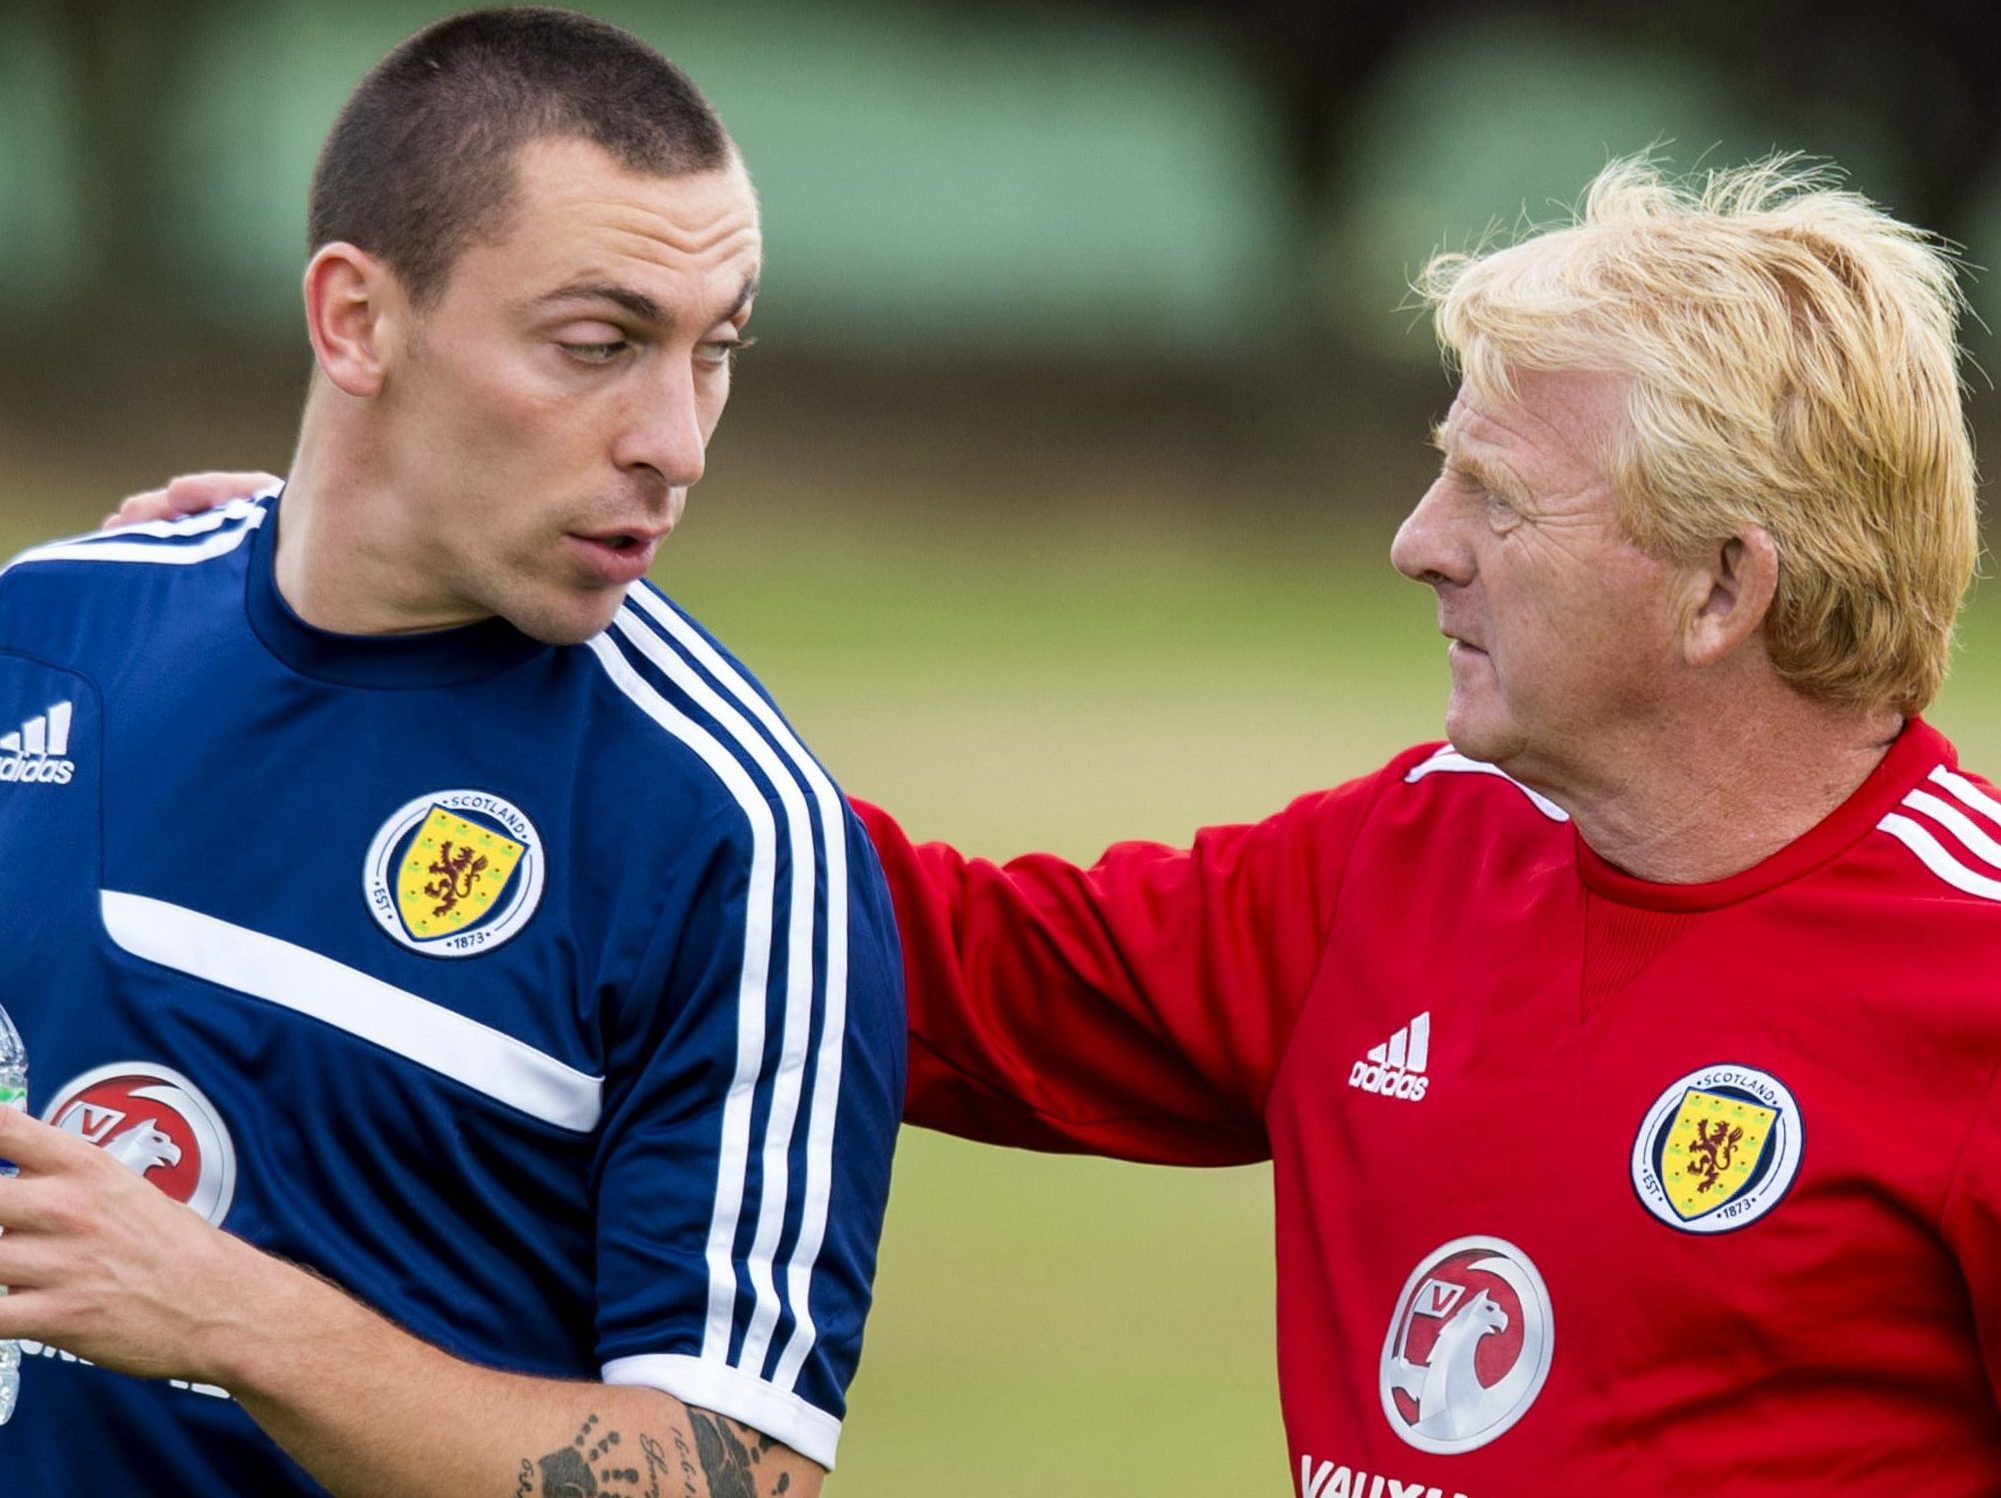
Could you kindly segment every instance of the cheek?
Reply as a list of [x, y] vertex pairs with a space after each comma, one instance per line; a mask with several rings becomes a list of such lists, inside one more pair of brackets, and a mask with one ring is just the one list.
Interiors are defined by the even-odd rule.
[[1601, 577], [1580, 569], [1500, 571], [1488, 574], [1487, 602], [1494, 644], [1493, 664], [1510, 695], [1553, 702], [1602, 695], [1613, 678], [1628, 668], [1632, 659], [1630, 610], [1635, 604], [1615, 576]]
[[1674, 631], [1666, 615], [1662, 589], [1655, 578], [1630, 576], [1615, 567], [1605, 569], [1602, 583], [1548, 630], [1546, 648], [1553, 674], [1578, 700], [1630, 703], [1655, 699], [1675, 660]]
[[573, 398], [566, 400], [543, 387], [526, 380], [508, 381], [490, 378], [469, 392], [468, 410], [486, 438], [502, 451], [529, 451], [574, 437], [574, 430], [586, 425]]
[[535, 362], [528, 353], [512, 346], [483, 347], [440, 349], [427, 372], [427, 383], [439, 393], [440, 414], [468, 442], [484, 445], [488, 450], [504, 452], [532, 445], [543, 434], [559, 428], [563, 407], [576, 399]]

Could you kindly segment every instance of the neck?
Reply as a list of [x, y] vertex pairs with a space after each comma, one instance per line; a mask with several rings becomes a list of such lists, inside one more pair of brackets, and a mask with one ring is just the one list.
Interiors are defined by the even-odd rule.
[[1565, 785], [1536, 785], [1569, 812], [1581, 838], [1602, 858], [1638, 878], [1669, 885], [1718, 881], [1754, 866], [1802, 836], [1845, 802], [1873, 772], [1901, 731], [1903, 718], [1892, 709], [1867, 712], [1815, 703], [1775, 680], [1766, 693], [1678, 716], [1648, 741], [1617, 756], [1619, 763]]
[[308, 401], [282, 504], [275, 553], [275, 582], [286, 603], [305, 623], [330, 632], [355, 635], [416, 633], [472, 622], [479, 615], [454, 608], [436, 597], [436, 583], [411, 566], [411, 559], [426, 555], [424, 539], [411, 533], [409, 507], [399, 503], [381, 446], [347, 408], [348, 399], [316, 379]]

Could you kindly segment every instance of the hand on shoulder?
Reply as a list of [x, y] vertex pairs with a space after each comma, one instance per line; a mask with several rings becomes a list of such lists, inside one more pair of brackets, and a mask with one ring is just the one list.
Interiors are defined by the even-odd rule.
[[281, 482], [276, 476], [259, 471], [212, 471], [172, 478], [165, 486], [128, 496], [102, 523], [102, 529], [111, 530], [146, 522], [176, 519], [210, 509], [229, 500], [269, 490]]

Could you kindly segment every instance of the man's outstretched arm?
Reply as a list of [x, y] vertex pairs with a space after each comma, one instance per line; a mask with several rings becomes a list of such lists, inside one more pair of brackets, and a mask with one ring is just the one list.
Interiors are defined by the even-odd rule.
[[887, 812], [856, 802], [893, 892], [906, 972], [911, 1051], [905, 1122], [969, 1138], [1028, 1148], [1188, 1165], [1222, 1165], [1266, 1158], [1263, 1105], [1302, 1006], [1325, 961], [1348, 852], [1379, 778], [1308, 796], [1258, 824], [1205, 829], [1187, 849], [1133, 841], [1115, 845], [1089, 868], [1043, 853], [996, 863], [964, 856], [943, 843], [913, 844]]
[[183, 1379], [225, 1387], [270, 1436], [323, 1485], [342, 1498], [427, 1498], [447, 1492], [474, 1498], [567, 1498], [588, 1493], [625, 1498], [815, 1498], [824, 1469], [770, 1438], [652, 1388], [549, 1380], [476, 1367], [411, 1336], [335, 1287], [212, 1226], [86, 1142], [12, 1111], [0, 1109], [0, 1157], [19, 1164], [19, 1178], [0, 1180], [0, 1283], [12, 1287], [0, 1304], [0, 1338], [36, 1339], [134, 1377]]

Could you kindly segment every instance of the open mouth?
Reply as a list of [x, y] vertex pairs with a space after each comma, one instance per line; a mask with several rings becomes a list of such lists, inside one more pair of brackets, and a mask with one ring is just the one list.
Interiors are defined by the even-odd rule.
[[570, 539], [588, 565], [604, 583], [627, 585], [645, 574], [651, 566], [665, 532], [638, 531], [572, 535]]
[[616, 553], [628, 553], [646, 550], [656, 546], [664, 537], [664, 532], [642, 530], [633, 532], [577, 533], [576, 539], [590, 545]]
[[616, 550], [626, 550], [656, 538], [662, 533], [661, 529], [642, 524], [637, 524], [627, 528], [620, 529], [578, 530], [571, 532], [577, 538]]

